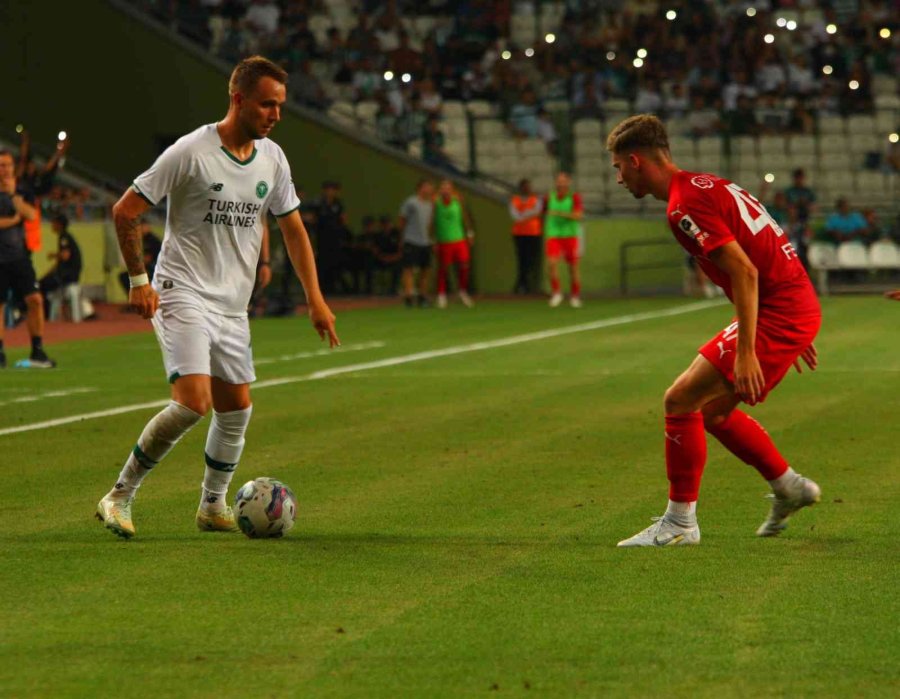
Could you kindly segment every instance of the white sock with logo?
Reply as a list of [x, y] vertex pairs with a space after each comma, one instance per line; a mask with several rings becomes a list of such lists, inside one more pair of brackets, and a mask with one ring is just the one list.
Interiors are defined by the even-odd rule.
[[245, 409], [226, 412], [214, 411], [207, 438], [205, 453], [206, 466], [201, 495], [200, 507], [211, 512], [219, 512], [225, 509], [227, 502], [227, 492], [245, 444], [245, 434], [252, 412], [252, 405]]
[[121, 499], [133, 497], [144, 479], [158, 462], [162, 460], [174, 446], [203, 416], [172, 400], [165, 408], [154, 416], [146, 425], [120, 473], [118, 480], [107, 496]]
[[669, 499], [665, 517], [666, 519], [680, 526], [688, 527], [696, 525], [696, 501], [692, 502], [676, 502]]

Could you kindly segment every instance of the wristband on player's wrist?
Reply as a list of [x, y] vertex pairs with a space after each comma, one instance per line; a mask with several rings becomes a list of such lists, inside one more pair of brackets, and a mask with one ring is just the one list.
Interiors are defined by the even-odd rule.
[[130, 288], [133, 288], [149, 284], [149, 277], [147, 273], [142, 274], [133, 276], [129, 276]]

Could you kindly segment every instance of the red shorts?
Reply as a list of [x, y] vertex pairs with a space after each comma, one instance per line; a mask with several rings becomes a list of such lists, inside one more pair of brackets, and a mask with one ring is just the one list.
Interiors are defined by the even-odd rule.
[[[756, 352], [765, 380], [765, 390], [756, 402], [762, 402], [771, 390], [775, 388], [784, 377], [800, 354], [812, 344], [821, 325], [821, 316], [816, 314], [792, 318], [768, 314], [763, 311], [759, 315], [757, 325]], [[729, 382], [734, 383], [734, 366], [737, 348], [738, 322], [736, 320], [699, 349], [699, 353], [713, 364], [716, 368]]]
[[546, 238], [546, 255], [548, 259], [558, 259], [562, 256], [568, 264], [575, 263], [579, 258], [579, 239], [576, 236], [567, 238]]
[[464, 240], [450, 243], [438, 243], [437, 248], [437, 254], [439, 262], [442, 266], [446, 266], [456, 263], [468, 263], [470, 259], [470, 251], [468, 242]]

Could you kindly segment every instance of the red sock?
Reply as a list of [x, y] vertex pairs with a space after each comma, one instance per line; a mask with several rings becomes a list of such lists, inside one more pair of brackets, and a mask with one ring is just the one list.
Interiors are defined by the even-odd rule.
[[767, 480], [771, 481], [783, 475], [789, 466], [778, 451], [769, 435], [757, 421], [742, 411], [733, 410], [725, 421], [716, 426], [707, 426], [707, 430], [731, 452], [740, 459], [753, 467]]
[[581, 285], [573, 280], [571, 286], [571, 296], [580, 296], [580, 291]]
[[666, 415], [665, 420], [666, 456], [667, 475], [670, 483], [669, 499], [676, 502], [697, 502], [702, 475], [707, 457], [706, 440], [703, 425], [703, 418], [700, 412], [681, 415]]
[[468, 265], [458, 265], [458, 278], [459, 290], [468, 292], [469, 274], [469, 269]]
[[560, 291], [560, 282], [558, 277], [551, 277], [550, 281], [553, 294], [558, 294]]
[[447, 267], [441, 264], [438, 269], [437, 289], [439, 294], [445, 294], [447, 286]]

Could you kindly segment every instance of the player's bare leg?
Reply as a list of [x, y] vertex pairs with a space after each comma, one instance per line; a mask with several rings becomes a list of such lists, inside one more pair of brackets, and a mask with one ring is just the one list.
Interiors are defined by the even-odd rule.
[[418, 302], [419, 306], [428, 306], [427, 294], [429, 275], [429, 267], [421, 267], [418, 273], [417, 285], [418, 295]]
[[413, 306], [414, 302], [414, 283], [413, 268], [409, 267], [405, 267], [402, 271], [401, 281], [406, 305], [409, 307]]
[[571, 288], [570, 305], [574, 308], [582, 308], [582, 303], [580, 295], [581, 286], [580, 265], [580, 261], [576, 259], [569, 264], [571, 284]]
[[206, 465], [200, 503], [196, 517], [197, 527], [203, 531], [224, 531], [229, 532], [238, 530], [231, 507], [227, 503], [227, 492], [244, 447], [246, 430], [252, 413], [249, 384], [230, 384], [217, 377], [212, 377], [210, 384], [213, 412], [205, 448], [205, 459]]
[[26, 323], [32, 344], [32, 348], [29, 360], [31, 366], [37, 368], [52, 368], [56, 366], [56, 362], [49, 358], [43, 349], [42, 340], [45, 322], [43, 297], [38, 291], [25, 297], [25, 301], [27, 309], [26, 318]]
[[548, 273], [551, 289], [551, 297], [548, 304], [552, 307], [557, 307], [562, 303], [563, 299], [559, 276], [559, 259], [551, 256], [548, 260]]

